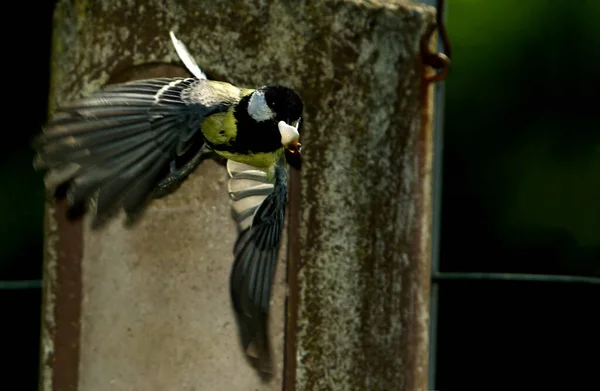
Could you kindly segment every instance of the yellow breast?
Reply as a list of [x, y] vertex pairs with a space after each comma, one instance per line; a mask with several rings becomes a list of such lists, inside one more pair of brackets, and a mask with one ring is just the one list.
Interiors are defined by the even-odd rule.
[[[216, 146], [225, 144], [226, 145], [235, 139], [237, 133], [236, 122], [233, 112], [233, 107], [226, 112], [212, 115], [204, 119], [201, 125], [201, 130], [204, 136], [211, 144]], [[273, 166], [278, 162], [280, 157], [283, 152], [283, 148], [273, 152], [263, 152], [247, 154], [234, 153], [226, 151], [215, 150], [215, 152], [227, 159], [265, 169]]]
[[230, 108], [227, 112], [215, 114], [207, 117], [204, 119], [201, 125], [201, 130], [205, 138], [214, 145], [225, 144], [229, 143], [230, 140], [235, 139], [236, 135], [236, 121], [233, 112], [233, 108]]

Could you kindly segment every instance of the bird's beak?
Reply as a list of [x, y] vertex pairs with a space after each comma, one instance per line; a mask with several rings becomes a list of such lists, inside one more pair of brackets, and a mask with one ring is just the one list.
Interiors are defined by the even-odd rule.
[[284, 147], [285, 151], [285, 156], [288, 163], [291, 166], [299, 170], [301, 166], [301, 145], [299, 142], [299, 133], [297, 127], [289, 126], [285, 121], [281, 121], [277, 124], [281, 135], [282, 143]]

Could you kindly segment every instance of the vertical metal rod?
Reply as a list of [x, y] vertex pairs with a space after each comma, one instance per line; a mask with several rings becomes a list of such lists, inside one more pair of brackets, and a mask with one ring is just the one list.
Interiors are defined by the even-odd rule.
[[[431, 272], [432, 276], [439, 274], [440, 264], [441, 208], [442, 204], [443, 129], [445, 86], [444, 81], [437, 81], [434, 87], [434, 101], [433, 138], [434, 144], [432, 186], [433, 215], [432, 220], [432, 237]], [[428, 390], [435, 390], [437, 345], [437, 337], [439, 294], [439, 285], [436, 280], [432, 280], [430, 296], [429, 347], [428, 374]], [[445, 23], [447, 19], [447, 1], [439, 0], [420, 0], [422, 3], [436, 7], [442, 18], [441, 22]], [[451, 49], [443, 47], [445, 43], [438, 33], [437, 49], [439, 53]]]
[[[440, 269], [440, 247], [441, 225], [442, 191], [442, 171], [443, 161], [442, 157], [443, 147], [443, 123], [444, 101], [445, 87], [444, 82], [438, 82], [435, 87], [434, 131], [433, 183], [432, 188], [433, 195], [432, 241], [431, 274], [434, 275], [438, 273]], [[430, 325], [429, 358], [429, 379], [430, 389], [435, 389], [436, 360], [437, 346], [438, 306], [439, 285], [437, 281], [432, 281], [430, 303]]]

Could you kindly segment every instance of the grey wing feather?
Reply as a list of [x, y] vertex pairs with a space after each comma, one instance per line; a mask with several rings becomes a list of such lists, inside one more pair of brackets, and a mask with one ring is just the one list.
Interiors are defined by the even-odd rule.
[[97, 219], [122, 207], [129, 213], [133, 213], [141, 207], [155, 185], [168, 171], [171, 163], [193, 145], [199, 149], [203, 144], [202, 136], [197, 134], [203, 117], [228, 109], [217, 102], [212, 106], [200, 104], [189, 99], [189, 91], [198, 88], [197, 83], [205, 83], [195, 78], [158, 78], [110, 85], [91, 95], [62, 105], [44, 128], [44, 132], [35, 139], [34, 147], [38, 153], [34, 162], [35, 168], [48, 170], [46, 185], [51, 191], [62, 185], [67, 184], [67, 198], [71, 208], [95, 197]]
[[[228, 163], [229, 171], [231, 176], [229, 190], [234, 203], [234, 210], [240, 232], [234, 247], [235, 260], [231, 275], [231, 296], [238, 319], [242, 343], [247, 351], [251, 349], [258, 360], [259, 368], [264, 372], [270, 372], [272, 368], [270, 345], [268, 337], [268, 320], [271, 292], [275, 274], [285, 214], [285, 207], [287, 199], [287, 172], [283, 165], [275, 167], [274, 183], [269, 183], [264, 172], [248, 166], [244, 169], [234, 170], [241, 165]], [[243, 206], [235, 205], [245, 201]]]

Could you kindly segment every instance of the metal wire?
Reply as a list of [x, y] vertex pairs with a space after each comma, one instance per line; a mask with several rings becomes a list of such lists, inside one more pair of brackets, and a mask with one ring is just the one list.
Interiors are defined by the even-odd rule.
[[34, 289], [40, 289], [42, 284], [41, 280], [20, 280], [16, 281], [0, 281], [0, 290], [13, 290]]
[[563, 283], [600, 285], [600, 278], [596, 277], [565, 275], [532, 274], [510, 273], [489, 273], [467, 272], [438, 272], [432, 274], [432, 280], [436, 282], [449, 281], [465, 281], [482, 280], [511, 281], [534, 282]]
[[[449, 74], [451, 65], [451, 43], [445, 27], [445, 0], [437, 0], [436, 11], [436, 23], [431, 26], [421, 39], [421, 54], [423, 63], [435, 69], [438, 72], [432, 76], [427, 75], [423, 78], [428, 82], [435, 83], [445, 80]], [[436, 29], [438, 31], [441, 41], [437, 51], [430, 51], [429, 43]], [[433, 3], [430, 1], [425, 1], [425, 3]]]
[[[444, 80], [448, 75], [450, 68], [451, 46], [445, 26], [447, 15], [447, 3], [443, 0], [419, 0], [422, 2], [436, 8], [436, 23], [426, 32], [421, 41], [421, 52], [423, 63], [430, 66], [436, 70], [436, 75], [432, 77], [426, 72], [424, 76], [425, 82], [435, 83], [434, 89], [433, 138], [434, 145], [433, 166], [432, 202], [433, 204], [431, 269], [432, 276], [439, 271], [439, 246], [441, 230], [441, 212], [443, 133], [445, 85]], [[436, 378], [437, 336], [439, 284], [432, 280], [430, 299], [429, 359], [428, 372], [428, 389], [435, 389]], [[429, 43], [436, 29], [440, 35], [441, 39], [437, 40], [437, 50], [432, 52]]]

